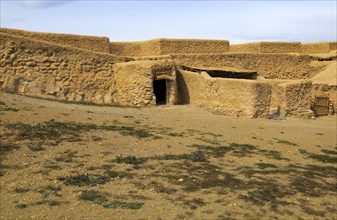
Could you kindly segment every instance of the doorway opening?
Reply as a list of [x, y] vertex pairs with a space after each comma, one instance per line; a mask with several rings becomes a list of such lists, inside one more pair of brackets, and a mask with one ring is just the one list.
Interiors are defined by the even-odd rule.
[[159, 105], [166, 105], [167, 103], [167, 95], [166, 80], [154, 80], [153, 84], [153, 88], [154, 94], [156, 97], [156, 104]]

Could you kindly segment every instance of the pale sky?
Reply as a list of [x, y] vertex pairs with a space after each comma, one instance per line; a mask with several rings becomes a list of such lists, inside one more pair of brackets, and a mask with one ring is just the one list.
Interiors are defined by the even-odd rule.
[[66, 1], [60, 0], [1, 0], [1, 16], [0, 25], [3, 27], [45, 32], [66, 33], [101, 36], [108, 36], [111, 41], [138, 41], [156, 38], [184, 38], [207, 39], [221, 39], [228, 40], [232, 43], [237, 43], [259, 41], [297, 41], [306, 42], [329, 41], [337, 41], [337, 30], [336, 17], [337, 5], [336, 0], [322, 1], [278, 1], [274, 0], [264, 1], [191, 1], [172, 0], [168, 1], [154, 0], [143, 1], [139, 0], [130, 1], [100, 0], [70, 0]]

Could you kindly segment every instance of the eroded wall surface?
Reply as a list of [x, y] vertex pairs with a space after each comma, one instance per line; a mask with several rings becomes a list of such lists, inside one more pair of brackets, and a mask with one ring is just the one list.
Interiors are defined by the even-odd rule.
[[279, 105], [282, 110], [286, 112], [287, 116], [293, 116], [301, 118], [309, 118], [313, 116], [313, 112], [310, 109], [312, 99], [311, 98], [312, 86], [312, 82], [309, 80], [294, 80], [280, 84], [279, 83], [278, 95], [278, 99]]
[[230, 52], [249, 53], [301, 53], [302, 51], [301, 43], [299, 42], [253, 42], [255, 43], [236, 44], [230, 45]]
[[161, 55], [176, 53], [225, 53], [229, 52], [229, 42], [225, 40], [204, 40], [184, 39], [161, 39], [160, 42], [160, 51]]
[[312, 60], [308, 55], [300, 55], [296, 56], [285, 54], [252, 54], [230, 53], [224, 54], [177, 54], [171, 55], [176, 64], [188, 66], [211, 67], [217, 67], [221, 68], [223, 66], [234, 67], [240, 69], [244, 69], [256, 71], [262, 76], [268, 79], [305, 79], [310, 77], [314, 72], [318, 72], [323, 67], [317, 67], [310, 65]]
[[109, 42], [109, 38], [107, 37], [85, 36], [81, 35], [63, 34], [46, 33], [26, 31], [19, 30], [6, 28], [0, 28], [0, 33], [10, 34], [16, 36], [29, 38], [33, 40], [37, 40], [44, 41], [60, 45], [63, 45], [87, 50], [104, 53], [110, 53]]
[[110, 42], [110, 53], [112, 54], [124, 56], [133, 56], [137, 57], [148, 56], [160, 55], [160, 48], [159, 39], [153, 39], [155, 40], [151, 40], [139, 42]]
[[176, 90], [175, 71], [174, 64], [169, 60], [162, 60], [160, 61], [136, 61], [124, 63], [118, 63], [114, 65], [116, 85], [115, 83], [116, 91], [116, 102], [122, 105], [133, 106], [151, 106], [156, 105], [156, 98], [153, 91], [153, 82], [158, 74], [163, 75], [169, 76], [173, 80], [169, 82], [167, 87], [168, 91], [168, 95], [167, 99], [169, 104], [176, 104]]
[[329, 53], [330, 51], [337, 50], [337, 42], [321, 42], [317, 43], [314, 43], [302, 44], [302, 53], [310, 54], [313, 53]]
[[183, 39], [155, 39], [146, 41], [138, 42], [110, 42], [110, 53], [113, 54], [127, 56], [133, 56], [137, 57], [144, 56], [165, 55], [175, 53], [224, 53], [229, 52], [229, 42], [225, 40], [205, 40]]
[[238, 117], [249, 117], [253, 118], [260, 117], [267, 117], [269, 113], [269, 109], [271, 94], [271, 88], [267, 83], [259, 82], [252, 80], [239, 80], [235, 79], [213, 78], [205, 77], [200, 74], [179, 69], [177, 78], [178, 80], [178, 85], [179, 101], [183, 104], [191, 104], [207, 108], [220, 113]]
[[125, 61], [125, 58], [66, 47], [62, 47], [44, 42], [30, 40], [26, 38], [0, 33], [0, 83], [1, 89], [9, 92], [22, 94], [33, 96], [66, 101], [102, 103], [112, 104], [115, 93], [113, 71], [113, 63]]

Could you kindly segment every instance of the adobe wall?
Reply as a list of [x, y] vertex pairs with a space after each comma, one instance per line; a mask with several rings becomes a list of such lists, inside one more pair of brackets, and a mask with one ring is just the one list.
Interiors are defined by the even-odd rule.
[[107, 54], [98, 53], [67, 47], [60, 46], [40, 41], [33, 41], [26, 38], [0, 33], [0, 88], [8, 92], [23, 94], [30, 96], [41, 97], [45, 98], [65, 101], [103, 103], [112, 104], [115, 91], [114, 82], [113, 64], [117, 62], [124, 62], [125, 58], [115, 56]]
[[230, 52], [249, 53], [301, 53], [302, 51], [301, 43], [299, 42], [253, 42], [255, 43], [236, 44], [230, 45]]
[[109, 42], [109, 38], [107, 37], [86, 36], [80, 35], [64, 34], [46, 33], [26, 31], [6, 28], [0, 28], [0, 33], [10, 34], [16, 36], [29, 38], [33, 40], [37, 40], [44, 41], [57, 44], [59, 45], [63, 45], [81, 49], [104, 53], [110, 53]]
[[280, 92], [280, 87], [279, 85], [286, 82], [289, 82], [289, 80], [280, 80], [275, 79], [271, 80], [264, 80], [262, 81], [268, 83], [271, 87], [271, 100], [270, 105], [271, 109], [277, 109], [280, 105], [280, 101], [281, 103], [280, 97], [279, 97], [281, 93]]
[[279, 84], [278, 94], [278, 98], [279, 104], [281, 110], [285, 111], [287, 116], [292, 116], [302, 118], [309, 118], [313, 116], [313, 112], [310, 110], [311, 102], [312, 82], [309, 80], [295, 80]]
[[179, 100], [180, 104], [191, 104], [207, 108], [220, 113], [238, 117], [249, 117], [253, 118], [262, 117], [267, 117], [269, 113], [269, 109], [271, 92], [271, 87], [266, 83], [262, 83], [251, 80], [243, 80], [205, 77], [201, 74], [191, 72], [182, 70], [177, 71], [177, 77]]
[[118, 63], [114, 65], [115, 76], [116, 84], [115, 83], [116, 92], [115, 101], [121, 105], [132, 106], [151, 106], [156, 105], [156, 98], [153, 91], [153, 82], [156, 76], [160, 75], [164, 75], [168, 76], [174, 80], [167, 81], [168, 97], [168, 104], [176, 104], [176, 76], [174, 64], [169, 60], [162, 60], [160, 61], [137, 61], [122, 63]]
[[337, 42], [321, 42], [317, 43], [312, 43], [302, 44], [302, 53], [310, 54], [313, 53], [329, 53], [330, 51], [337, 50]]
[[110, 42], [110, 53], [113, 54], [123, 56], [133, 56], [138, 57], [147, 56], [160, 55], [160, 46], [159, 39], [155, 39], [153, 40], [144, 41], [138, 42]]
[[161, 39], [160, 42], [160, 54], [162, 55], [176, 53], [224, 53], [229, 52], [229, 41], [223, 40], [210, 40], [190, 39]]
[[314, 72], [318, 72], [323, 67], [316, 67], [311, 65], [311, 58], [307, 55], [274, 54], [230, 53], [224, 54], [171, 54], [172, 58], [176, 64], [188, 66], [211, 67], [221, 68], [223, 66], [234, 67], [240, 69], [244, 69], [256, 71], [262, 76], [268, 79], [305, 79], [310, 77]]
[[211, 40], [177, 39], [155, 39], [146, 41], [138, 42], [110, 42], [110, 53], [113, 54], [125, 56], [134, 56], [138, 57], [145, 56], [165, 55], [175, 53], [224, 53], [229, 52], [229, 42], [225, 40]]

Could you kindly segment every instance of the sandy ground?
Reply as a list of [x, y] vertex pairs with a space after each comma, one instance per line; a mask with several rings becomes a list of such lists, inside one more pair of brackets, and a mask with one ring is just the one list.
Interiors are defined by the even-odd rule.
[[55, 102], [9, 94], [0, 93], [1, 140], [0, 153], [1, 164], [0, 169], [1, 196], [0, 219], [7, 219], [337, 219], [337, 200], [336, 179], [337, 173], [336, 116], [328, 116], [310, 120], [289, 119], [285, 120], [250, 119], [238, 119], [216, 114], [191, 106], [162, 106], [150, 108], [130, 108], [90, 106]]

